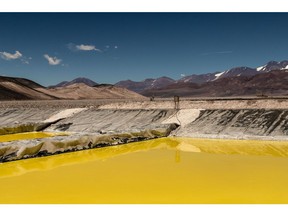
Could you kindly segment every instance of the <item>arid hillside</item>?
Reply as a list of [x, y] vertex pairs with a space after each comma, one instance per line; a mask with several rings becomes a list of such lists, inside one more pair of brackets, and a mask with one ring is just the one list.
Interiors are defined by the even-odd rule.
[[97, 85], [94, 87], [89, 86], [83, 83], [79, 83], [57, 88], [48, 88], [44, 87], [33, 81], [27, 79], [21, 78], [17, 78], [0, 76], [0, 100], [38, 100], [73, 99], [130, 99], [144, 99], [145, 97], [129, 90], [120, 87], [116, 87], [112, 85]]
[[[76, 83], [78, 84], [73, 84], [68, 86], [49, 89], [50, 90], [46, 89], [42, 92], [44, 93], [48, 93], [58, 98], [63, 99], [129, 99], [127, 98], [135, 99], [139, 98], [140, 99], [144, 99], [145, 97], [136, 93], [131, 91], [124, 88], [118, 87], [111, 85], [99, 85], [92, 87], [87, 85], [83, 83]], [[44, 89], [39, 89], [39, 91], [43, 90]]]
[[40, 85], [39, 84], [27, 79], [21, 78], [6, 77], [0, 76], [0, 100], [27, 100], [31, 99], [38, 100], [43, 100], [56, 99], [58, 98], [52, 95], [47, 92], [47, 93], [40, 91], [45, 89], [46, 88]]

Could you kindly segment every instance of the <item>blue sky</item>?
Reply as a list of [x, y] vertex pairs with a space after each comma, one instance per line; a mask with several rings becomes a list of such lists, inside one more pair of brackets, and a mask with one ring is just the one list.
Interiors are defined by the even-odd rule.
[[121, 80], [129, 79], [137, 81], [152, 77], [168, 76], [175, 79], [181, 78], [181, 74], [187, 75], [221, 71], [238, 66], [256, 67], [262, 65], [271, 60], [281, 61], [287, 59], [288, 29], [286, 24], [288, 19], [288, 13], [0, 13], [0, 75], [23, 77], [31, 79], [45, 86], [55, 84], [64, 80], [71, 80], [77, 77], [86, 77], [100, 83], [114, 83]]

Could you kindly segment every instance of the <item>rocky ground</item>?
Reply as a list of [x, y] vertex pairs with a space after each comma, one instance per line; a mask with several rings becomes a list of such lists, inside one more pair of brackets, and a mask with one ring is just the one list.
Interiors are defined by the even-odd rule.
[[217, 110], [201, 110], [197, 119], [182, 127], [177, 130], [176, 135], [182, 137], [199, 137], [227, 139], [255, 139], [288, 140], [288, 111], [281, 109], [219, 109]]
[[8, 101], [0, 103], [0, 134], [9, 134], [33, 131], [66, 132], [71, 135], [64, 137], [52, 137], [43, 139], [6, 142], [0, 144], [0, 160], [7, 161], [31, 157], [47, 155], [90, 148], [121, 144], [148, 139], [169, 136], [238, 139], [255, 139], [288, 140], [288, 100], [281, 98], [236, 98], [224, 99], [218, 98], [216, 99], [180, 99], [179, 107], [175, 108], [175, 102], [171, 99], [150, 101], [112, 100], [86, 100], [22, 101]]
[[179, 126], [172, 122], [162, 124], [162, 122], [170, 117], [175, 111], [170, 109], [138, 110], [120, 110], [114, 109], [104, 110], [96, 108], [98, 105], [86, 107], [68, 108], [58, 107], [54, 104], [50, 108], [46, 106], [42, 108], [29, 108], [23, 105], [17, 108], [14, 103], [12, 108], [0, 108], [0, 134], [12, 134], [16, 133], [38, 131], [55, 132], [66, 132], [69, 136], [61, 136], [30, 140], [20, 140], [0, 143], [0, 161], [9, 161], [32, 157], [56, 154], [71, 151], [122, 144], [167, 136]]
[[121, 103], [130, 103], [135, 101], [139, 101], [140, 100], [126, 99], [98, 99], [96, 100], [24, 100], [20, 101], [16, 100], [10, 101], [0, 101], [0, 109], [5, 108], [15, 108], [19, 109], [26, 108], [37, 108], [42, 110], [47, 109], [56, 109], [75, 108], [83, 108], [92, 107], [96, 108], [100, 106], [101, 105], [117, 103], [123, 102]]
[[[259, 98], [247, 97], [245, 98], [185, 98], [180, 98], [179, 108], [182, 109], [288, 109], [288, 98]], [[137, 101], [133, 102], [129, 101], [121, 101], [113, 103], [104, 103], [98, 107], [101, 109], [159, 109], [163, 108], [170, 109], [175, 109], [175, 104], [172, 97], [167, 99], [157, 99], [154, 101]]]
[[[18, 100], [10, 101], [0, 101], [0, 108], [38, 108], [42, 109], [61, 108], [76, 108], [91, 107], [105, 109], [157, 109], [161, 108], [168, 109], [174, 109], [175, 105], [172, 97], [170, 98], [157, 98], [156, 97], [154, 101], [150, 101], [149, 98], [137, 99], [106, 99], [84, 100], [39, 100], [17, 101]], [[179, 103], [181, 109], [225, 109], [223, 108], [232, 109], [288, 109], [288, 98], [282, 97], [265, 98], [251, 97], [227, 97], [225, 98], [180, 98], [180, 105]]]

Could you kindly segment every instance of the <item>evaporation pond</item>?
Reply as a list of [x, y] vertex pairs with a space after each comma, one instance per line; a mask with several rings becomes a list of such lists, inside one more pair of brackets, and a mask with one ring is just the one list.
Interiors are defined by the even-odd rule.
[[50, 156], [9, 162], [0, 164], [0, 203], [288, 203], [288, 142], [264, 141], [211, 140], [180, 138], [162, 138], [155, 140], [81, 151]]

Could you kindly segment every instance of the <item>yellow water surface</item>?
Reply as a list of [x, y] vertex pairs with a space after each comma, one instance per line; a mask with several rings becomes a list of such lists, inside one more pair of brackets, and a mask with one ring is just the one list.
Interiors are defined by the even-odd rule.
[[45, 157], [22, 160], [0, 164], [0, 203], [288, 203], [288, 142], [262, 141], [214, 140], [180, 138], [162, 138], [149, 141], [68, 153]]
[[26, 133], [18, 133], [14, 134], [0, 135], [0, 142], [5, 142], [17, 140], [34, 139], [40, 138], [44, 138], [53, 136], [66, 135], [65, 133], [58, 133], [40, 132], [28, 132]]

